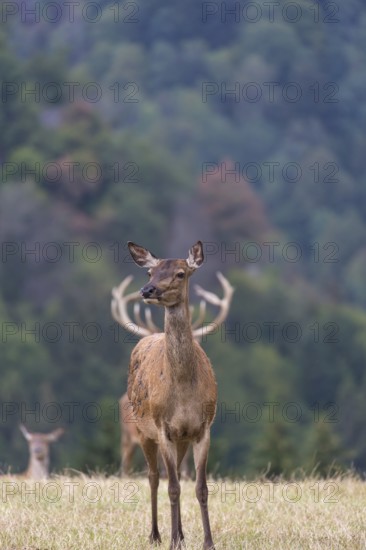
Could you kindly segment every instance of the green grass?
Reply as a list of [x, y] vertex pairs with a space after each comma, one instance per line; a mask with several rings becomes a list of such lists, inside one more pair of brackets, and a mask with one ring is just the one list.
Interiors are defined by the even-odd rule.
[[[360, 550], [366, 548], [366, 484], [352, 474], [326, 480], [310, 479], [290, 482], [211, 480], [209, 506], [213, 537], [217, 550]], [[99, 476], [89, 477], [79, 475], [74, 477], [60, 476], [41, 482], [27, 482], [19, 478], [2, 477], [0, 483], [1, 496], [0, 511], [0, 550], [141, 550], [150, 548], [148, 541], [150, 526], [150, 500], [148, 482], [142, 477], [123, 479]], [[203, 537], [199, 509], [192, 481], [182, 481], [181, 501], [183, 529], [185, 533], [187, 550], [202, 548]], [[159, 489], [159, 527], [163, 542], [161, 550], [169, 548], [170, 526], [170, 507], [167, 492], [167, 481], [162, 479]]]

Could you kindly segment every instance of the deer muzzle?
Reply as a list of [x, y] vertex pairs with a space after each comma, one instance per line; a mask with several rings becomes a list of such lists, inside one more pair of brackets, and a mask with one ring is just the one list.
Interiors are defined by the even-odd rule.
[[140, 292], [141, 296], [145, 299], [158, 299], [160, 294], [159, 290], [153, 285], [152, 284], [148, 284], [141, 288]]

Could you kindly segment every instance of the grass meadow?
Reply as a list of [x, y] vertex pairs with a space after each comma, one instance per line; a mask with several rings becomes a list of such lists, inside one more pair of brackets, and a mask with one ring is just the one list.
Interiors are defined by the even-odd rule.
[[[213, 536], [217, 550], [360, 550], [366, 548], [366, 484], [352, 473], [325, 480], [311, 478], [290, 481], [246, 480], [209, 480], [209, 506]], [[0, 550], [138, 550], [149, 549], [148, 537], [150, 528], [150, 498], [148, 482], [144, 477], [119, 478], [101, 476], [65, 475], [38, 482], [7, 476], [1, 478]], [[181, 503], [183, 527], [187, 550], [201, 549], [203, 541], [201, 519], [193, 481], [182, 481]], [[161, 550], [169, 549], [170, 527], [170, 508], [167, 491], [167, 480], [161, 480], [159, 490], [159, 527], [162, 538]]]

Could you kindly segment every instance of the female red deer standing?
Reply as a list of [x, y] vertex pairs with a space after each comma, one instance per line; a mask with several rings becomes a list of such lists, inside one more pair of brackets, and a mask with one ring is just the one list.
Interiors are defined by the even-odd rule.
[[210, 361], [192, 334], [188, 301], [188, 279], [203, 262], [203, 244], [199, 241], [190, 249], [188, 259], [159, 259], [144, 248], [129, 241], [128, 246], [135, 263], [141, 267], [149, 268], [149, 283], [140, 290], [145, 303], [159, 305], [165, 308], [164, 332], [144, 337], [132, 351], [129, 370], [128, 387], [128, 396], [132, 404], [141, 445], [148, 464], [152, 509], [152, 526], [150, 542], [161, 542], [157, 519], [157, 494], [159, 479], [157, 452], [159, 448], [163, 457], [168, 475], [168, 489], [171, 506], [171, 549], [180, 548], [184, 537], [181, 524], [179, 471], [182, 460], [191, 442], [193, 446], [196, 474], [196, 495], [200, 505], [204, 532], [204, 550], [214, 549], [208, 513], [208, 492], [206, 478], [206, 469], [210, 440], [210, 428], [215, 414], [217, 398], [217, 387]]

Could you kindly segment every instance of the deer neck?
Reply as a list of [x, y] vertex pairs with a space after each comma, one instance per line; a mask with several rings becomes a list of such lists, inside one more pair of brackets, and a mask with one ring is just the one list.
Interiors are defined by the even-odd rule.
[[182, 303], [177, 306], [165, 308], [165, 320], [164, 324], [165, 334], [165, 357], [172, 379], [179, 382], [191, 382], [194, 374], [194, 344], [191, 326], [190, 314], [187, 302]]
[[27, 472], [27, 477], [37, 480], [44, 479], [48, 478], [49, 463], [48, 459], [41, 461], [31, 457], [29, 464]]

